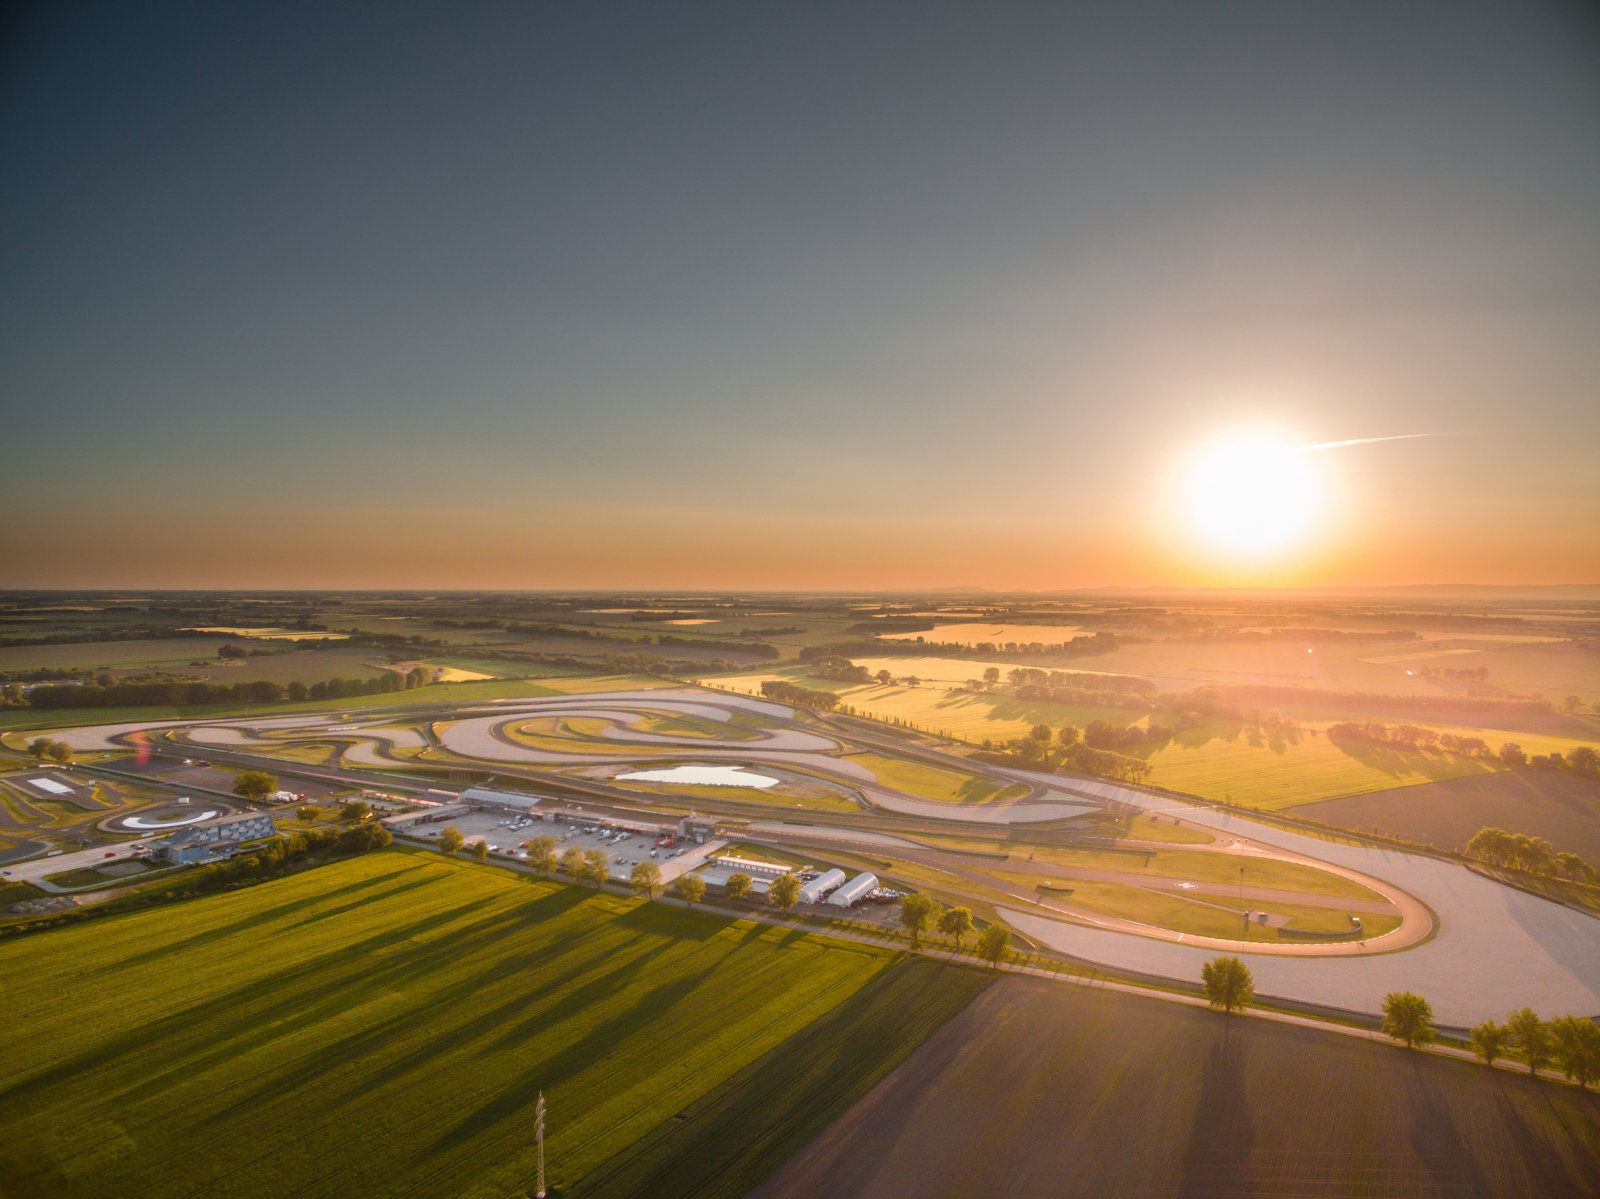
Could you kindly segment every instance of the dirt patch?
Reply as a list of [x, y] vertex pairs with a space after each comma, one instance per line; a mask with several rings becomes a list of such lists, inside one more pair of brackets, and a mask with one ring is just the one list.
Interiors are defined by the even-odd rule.
[[1012, 977], [992, 987], [753, 1193], [764, 1198], [812, 1193], [878, 1199], [1005, 1194], [1013, 1199], [1077, 1196], [1424, 1195], [1600, 1194], [1600, 1096], [1324, 1032], [1243, 1019], [1152, 1000]]
[[1481, 827], [1490, 826], [1546, 838], [1559, 851], [1570, 851], [1600, 864], [1600, 781], [1557, 772], [1498, 772], [1369, 793], [1294, 807], [1291, 814], [1344, 827], [1370, 829], [1445, 848], [1462, 848]]

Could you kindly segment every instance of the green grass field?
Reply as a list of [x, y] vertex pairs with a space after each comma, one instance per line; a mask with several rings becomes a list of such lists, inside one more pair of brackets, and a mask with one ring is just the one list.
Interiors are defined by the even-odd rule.
[[[1271, 943], [1299, 941], [1293, 933], [1347, 933], [1354, 939], [1346, 913], [1339, 910], [1274, 901], [1241, 904], [1221, 894], [1207, 893], [1191, 897], [1119, 883], [1063, 879], [1045, 893], [1068, 905], [1108, 916], [1191, 935]], [[1370, 939], [1399, 927], [1399, 915], [1362, 914], [1362, 936]], [[1242, 913], [1263, 909], [1289, 920], [1283, 929], [1245, 921]], [[1019, 874], [1004, 874], [1008, 881], [1021, 886], [1037, 885], [1042, 880]]]
[[[737, 1195], [776, 1164], [806, 1127], [783, 1118], [825, 1122], [844, 1095], [867, 1084], [988, 983], [979, 971], [897, 961], [888, 951], [544, 882], [419, 851], [389, 850], [231, 893], [0, 943], [8, 1016], [0, 1036], [0, 1193], [19, 1196], [527, 1195], [533, 1184], [531, 1114], [540, 1091], [548, 1100], [550, 1181], [563, 1192], [603, 1163], [614, 1179], [595, 1193]], [[660, 1162], [681, 1159], [704, 1171], [707, 1153], [725, 1156], [704, 1187], [659, 1190]]]
[[918, 761], [869, 752], [849, 754], [846, 759], [870, 769], [881, 784], [911, 795], [930, 800], [955, 803], [981, 803], [1004, 796], [1026, 794], [1026, 788], [1019, 785], [1003, 788], [980, 776], [934, 766]]

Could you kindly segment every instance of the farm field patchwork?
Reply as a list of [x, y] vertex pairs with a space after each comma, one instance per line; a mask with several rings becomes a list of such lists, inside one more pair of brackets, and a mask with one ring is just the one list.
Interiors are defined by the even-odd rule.
[[[792, 1145], [744, 1138], [743, 1109], [716, 1100], [761, 1084], [744, 1070], [766, 1053], [780, 1076], [799, 1080], [817, 1118], [830, 1094], [848, 1092], [858, 1035], [881, 1041], [895, 1010], [921, 1013], [864, 1062], [862, 1079], [886, 1068], [989, 981], [962, 967], [907, 973], [879, 949], [542, 882], [417, 851], [388, 850], [219, 896], [0, 943], [9, 1014], [0, 1044], [8, 1069], [0, 1090], [0, 1173], [14, 1193], [32, 1196], [178, 1196], [221, 1188], [233, 1196], [458, 1194], [523, 1196], [532, 1186], [531, 1110], [541, 1090], [550, 1104], [550, 1178], [563, 1191], [680, 1112], [690, 1137], [736, 1157], [752, 1183]], [[627, 1177], [651, 1177], [648, 1155], [627, 1166]]]
[[[1324, 733], [1331, 720], [1303, 721], [1299, 727], [1282, 732], [1236, 721], [1208, 720], [1152, 747], [1128, 751], [1150, 763], [1152, 784], [1203, 797], [1271, 811], [1337, 797], [1498, 771], [1498, 764], [1429, 752], [1405, 752], [1365, 743], [1330, 741]], [[1088, 708], [1017, 699], [1003, 690], [985, 695], [924, 684], [920, 687], [863, 685], [847, 688], [834, 685], [843, 702], [881, 719], [896, 719], [972, 742], [1023, 737], [1035, 725], [1083, 727], [1096, 718], [1118, 725], [1148, 724], [1146, 712], [1123, 708]], [[1415, 722], [1442, 732], [1481, 737], [1493, 747], [1514, 740], [1530, 754], [1565, 753], [1589, 741], [1580, 738], [1429, 722]], [[760, 677], [720, 680], [745, 691], [758, 688]], [[829, 686], [805, 675], [788, 675], [804, 686]]]

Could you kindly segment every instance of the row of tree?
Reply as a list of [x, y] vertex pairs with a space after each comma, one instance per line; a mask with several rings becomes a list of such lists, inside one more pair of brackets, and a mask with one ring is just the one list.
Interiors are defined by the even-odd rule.
[[783, 680], [766, 680], [761, 685], [761, 692], [763, 696], [774, 701], [823, 711], [831, 710], [838, 705], [838, 696], [830, 692], [808, 689]]
[[[913, 952], [920, 948], [920, 937], [930, 924], [943, 934], [953, 938], [958, 953], [962, 951], [964, 938], [973, 931], [974, 923], [970, 909], [963, 906], [943, 906], [933, 897], [920, 893], [912, 893], [901, 900], [899, 917], [901, 925], [909, 931]], [[1010, 933], [1006, 926], [992, 921], [979, 933], [976, 950], [979, 956], [997, 966], [1005, 959], [1009, 951]]]
[[267, 680], [233, 683], [172, 680], [168, 681], [95, 683], [35, 686], [27, 697], [29, 707], [53, 710], [83, 708], [252, 704], [346, 698], [399, 692], [430, 684], [434, 672], [418, 665], [406, 673], [386, 672], [374, 678], [360, 679], [333, 678], [308, 684], [296, 680], [286, 685]]
[[1511, 833], [1495, 827], [1484, 827], [1467, 843], [1468, 854], [1490, 864], [1504, 868], [1513, 868], [1537, 874], [1555, 875], [1590, 884], [1600, 884], [1600, 873], [1578, 855], [1568, 852], [1555, 853], [1552, 846], [1545, 838]]
[[1144, 782], [1152, 772], [1149, 762], [1088, 744], [1077, 726], [1066, 725], [1057, 732], [1042, 724], [1033, 727], [1027, 736], [1006, 741], [997, 752], [987, 739], [979, 759], [1005, 765], [1017, 765], [1026, 769], [1087, 774], [1133, 784]]
[[[1544, 1021], [1530, 1007], [1513, 1012], [1504, 1025], [1488, 1020], [1469, 1031], [1471, 1047], [1488, 1064], [1508, 1056], [1508, 1049], [1517, 1052], [1532, 1074], [1553, 1063], [1580, 1086], [1587, 1086], [1591, 1079], [1600, 1079], [1600, 1025], [1588, 1017], [1566, 1016]], [[1431, 1005], [1423, 996], [1398, 990], [1384, 996], [1381, 1032], [1413, 1048], [1432, 1041], [1436, 1035]], [[1202, 984], [1208, 1002], [1229, 1013], [1247, 1006], [1255, 995], [1252, 974], [1238, 957], [1224, 956], [1202, 965]]]
[[1461, 736], [1411, 724], [1390, 725], [1377, 721], [1347, 721], [1330, 725], [1326, 734], [1331, 741], [1358, 741], [1405, 751], [1433, 751], [1474, 759], [1491, 759], [1495, 753], [1482, 737]]

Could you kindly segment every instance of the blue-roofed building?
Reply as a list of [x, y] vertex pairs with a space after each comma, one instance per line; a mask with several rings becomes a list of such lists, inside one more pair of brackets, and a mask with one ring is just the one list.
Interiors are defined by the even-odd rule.
[[275, 836], [277, 832], [274, 817], [268, 813], [242, 812], [214, 818], [180, 829], [159, 843], [157, 852], [171, 864], [190, 864], [221, 860], [232, 856], [244, 844]]

